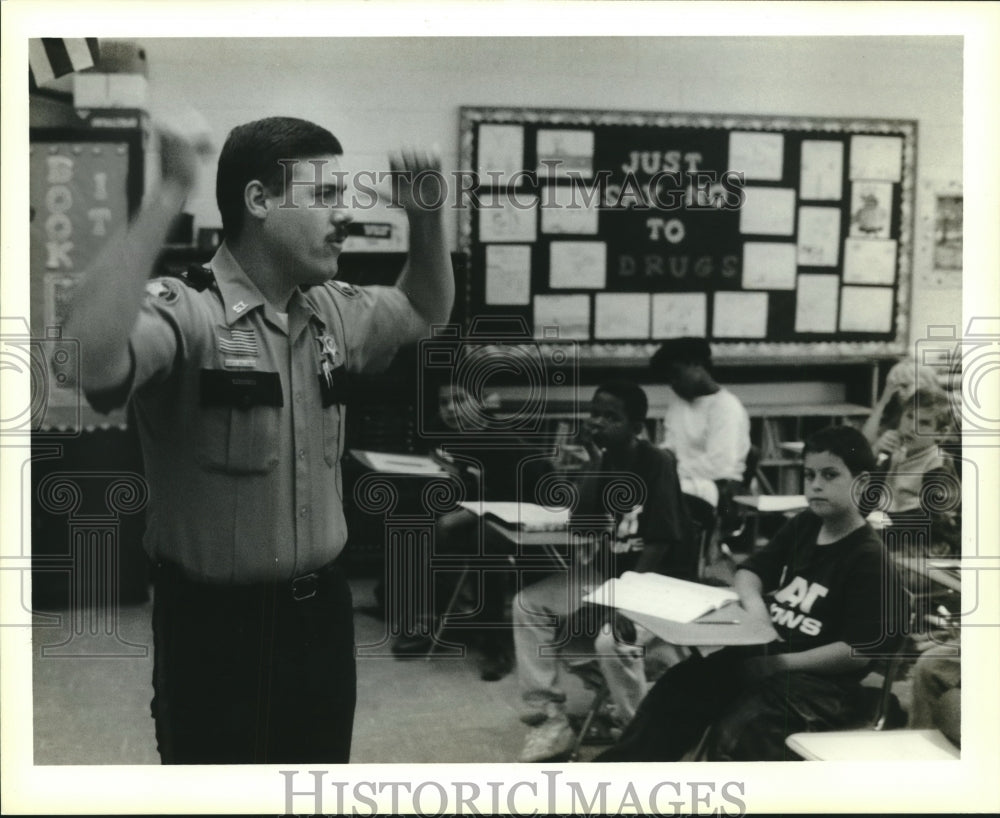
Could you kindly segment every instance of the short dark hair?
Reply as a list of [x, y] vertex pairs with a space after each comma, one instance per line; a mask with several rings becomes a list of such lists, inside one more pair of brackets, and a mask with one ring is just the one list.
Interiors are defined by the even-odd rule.
[[624, 407], [626, 415], [631, 423], [640, 423], [645, 420], [648, 410], [648, 399], [644, 390], [634, 382], [623, 379], [606, 381], [597, 387], [595, 394], [603, 392], [620, 400]]
[[841, 425], [826, 427], [809, 436], [805, 441], [803, 455], [827, 452], [840, 458], [854, 477], [863, 472], [872, 472], [876, 467], [875, 457], [868, 441], [860, 431], [850, 426]]
[[711, 347], [706, 339], [698, 337], [683, 337], [665, 340], [650, 360], [650, 368], [654, 374], [663, 377], [667, 376], [670, 364], [676, 363], [700, 365], [710, 369], [711, 363]]
[[278, 161], [282, 159], [299, 159], [328, 155], [340, 156], [343, 152], [340, 141], [328, 130], [309, 121], [288, 117], [269, 117], [238, 126], [229, 133], [218, 160], [216, 183], [216, 202], [221, 215], [224, 235], [232, 239], [240, 234], [244, 219], [244, 190], [250, 181], [259, 179], [272, 193], [284, 190], [284, 167]]

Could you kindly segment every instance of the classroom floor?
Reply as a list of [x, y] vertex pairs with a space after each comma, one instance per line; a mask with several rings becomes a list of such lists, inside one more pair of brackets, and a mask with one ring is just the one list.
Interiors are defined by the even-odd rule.
[[[37, 616], [33, 633], [34, 765], [110, 764], [159, 764], [150, 709], [152, 658], [151, 618], [152, 602], [121, 607], [117, 631], [121, 641], [77, 635], [91, 630], [92, 622], [73, 622], [64, 610], [57, 625], [44, 623]], [[352, 754], [354, 763], [503, 763], [516, 761], [528, 729], [518, 719], [519, 698], [515, 673], [493, 683], [480, 680], [474, 654], [400, 659], [385, 654], [385, 648], [362, 649], [358, 661], [358, 696]], [[387, 630], [375, 602], [373, 578], [351, 580], [355, 603], [356, 642], [360, 646], [380, 644]], [[571, 712], [584, 713], [591, 695], [573, 674], [562, 674]], [[893, 689], [904, 708], [909, 704], [909, 682], [901, 681]], [[580, 761], [591, 760], [603, 747], [583, 746]], [[874, 674], [869, 684], [877, 685], [881, 679]]]
[[[59, 626], [36, 624], [33, 630], [34, 764], [159, 764], [149, 703], [152, 693], [151, 602], [121, 608], [118, 631], [123, 643], [111, 643], [107, 637], [92, 641], [76, 636], [55, 652], [73, 655], [48, 655], [73, 632], [73, 624], [65, 614]], [[481, 681], [473, 654], [463, 656], [399, 659], [389, 656], [360, 656], [358, 662], [358, 699], [353, 740], [352, 763], [409, 763], [514, 762], [520, 751], [527, 728], [519, 722], [516, 676], [512, 674], [497, 682]], [[385, 636], [385, 624], [376, 613], [372, 579], [351, 580], [355, 601], [356, 642], [360, 645], [377, 645]], [[584, 710], [589, 695], [572, 676], [567, 683], [571, 707]], [[591, 758], [600, 748], [585, 747], [581, 759]], [[118, 657], [85, 655], [109, 652], [109, 644]]]

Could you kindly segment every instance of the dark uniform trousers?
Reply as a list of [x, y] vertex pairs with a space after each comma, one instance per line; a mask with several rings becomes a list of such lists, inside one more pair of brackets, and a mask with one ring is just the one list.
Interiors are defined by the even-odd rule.
[[298, 580], [272, 584], [231, 586], [192, 581], [174, 566], [165, 564], [156, 569], [153, 621], [155, 650], [152, 709], [160, 758], [164, 764], [313, 763], [345, 763], [349, 761], [356, 693], [352, 599], [341, 569], [333, 565]]

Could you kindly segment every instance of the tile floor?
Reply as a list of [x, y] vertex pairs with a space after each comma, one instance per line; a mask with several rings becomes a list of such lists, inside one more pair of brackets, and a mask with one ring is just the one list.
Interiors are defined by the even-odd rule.
[[[36, 624], [33, 630], [34, 764], [159, 764], [150, 712], [152, 660], [151, 603], [122, 607], [116, 641], [112, 637], [67, 639], [75, 627], [64, 611], [60, 626]], [[361, 763], [404, 763], [515, 762], [527, 728], [519, 722], [516, 676], [510, 675], [497, 682], [481, 682], [473, 655], [398, 660], [394, 657], [364, 655], [358, 661], [359, 693], [351, 761]], [[385, 636], [385, 623], [374, 614], [373, 580], [354, 580], [357, 645], [377, 645]], [[578, 709], [586, 708], [588, 693], [570, 676], [571, 705]], [[600, 748], [586, 748], [585, 759]]]

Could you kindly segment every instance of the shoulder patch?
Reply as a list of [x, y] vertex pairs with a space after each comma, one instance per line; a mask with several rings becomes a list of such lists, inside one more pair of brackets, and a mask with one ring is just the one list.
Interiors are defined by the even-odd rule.
[[356, 286], [348, 283], [334, 280], [334, 281], [329, 282], [335, 287], [344, 295], [348, 297], [355, 297], [361, 293]]
[[146, 285], [145, 289], [148, 296], [157, 300], [165, 304], [173, 304], [179, 299], [179, 291], [178, 286], [173, 280], [160, 278], [149, 281]]

